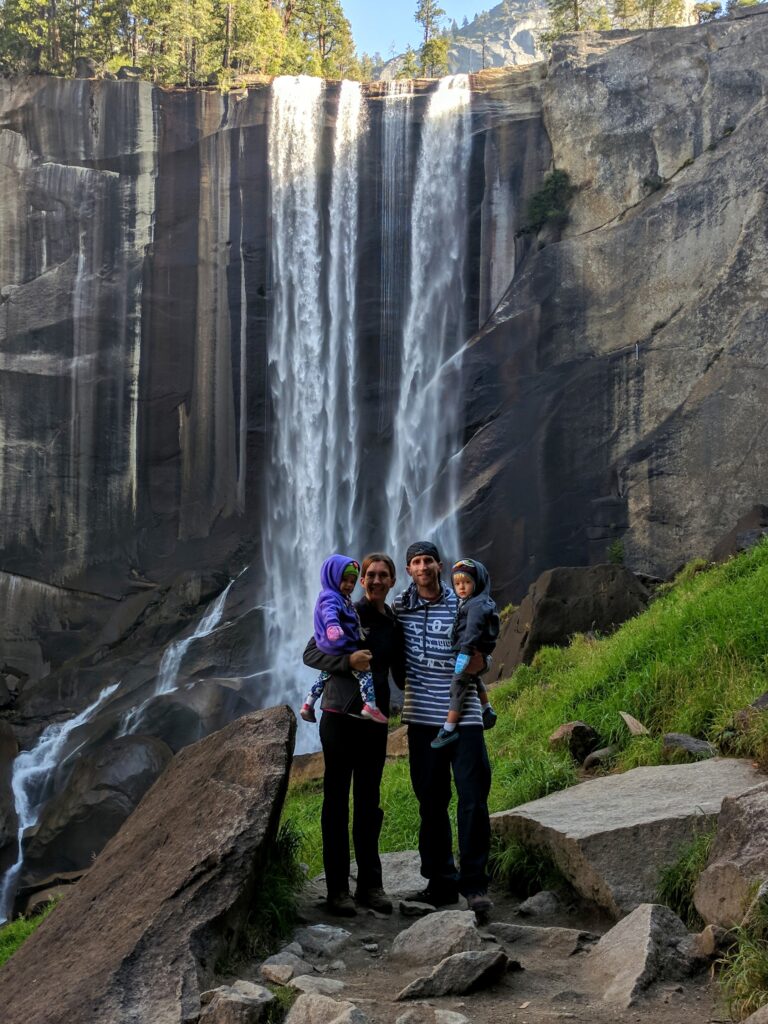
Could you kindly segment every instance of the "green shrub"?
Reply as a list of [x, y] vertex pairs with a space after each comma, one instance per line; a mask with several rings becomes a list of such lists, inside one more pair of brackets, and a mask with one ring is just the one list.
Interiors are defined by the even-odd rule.
[[521, 233], [537, 233], [547, 224], [564, 225], [568, 219], [568, 208], [575, 191], [567, 172], [555, 169], [545, 176], [542, 187], [529, 198], [526, 210], [527, 222]]
[[624, 544], [621, 540], [617, 538], [609, 545], [607, 553], [608, 561], [610, 564], [623, 565], [625, 560]]
[[695, 837], [692, 841], [681, 849], [677, 861], [661, 871], [657, 894], [658, 900], [672, 909], [691, 930], [700, 931], [705, 925], [693, 903], [693, 895], [699, 876], [706, 865], [717, 828], [711, 828]]
[[58, 900], [54, 900], [49, 903], [42, 912], [31, 917], [22, 917], [0, 927], [0, 966], [6, 962], [49, 915], [53, 910]]
[[276, 998], [273, 1002], [269, 1004], [264, 1020], [265, 1024], [281, 1024], [287, 1015], [300, 993], [299, 990], [287, 986], [279, 985], [269, 986], [271, 990]]

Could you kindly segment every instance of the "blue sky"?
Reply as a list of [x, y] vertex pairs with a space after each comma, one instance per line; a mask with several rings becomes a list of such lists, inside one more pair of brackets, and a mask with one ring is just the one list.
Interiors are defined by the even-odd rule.
[[[342, 0], [343, 9], [351, 23], [355, 42], [358, 53], [367, 52], [372, 54], [378, 50], [386, 60], [390, 55], [390, 47], [394, 43], [396, 52], [401, 53], [409, 42], [414, 48], [420, 44], [420, 26], [413, 20], [417, 0]], [[482, 10], [488, 10], [497, 5], [497, 0], [443, 0], [440, 5], [446, 12], [448, 26], [454, 17], [460, 26], [464, 15], [470, 20]]]

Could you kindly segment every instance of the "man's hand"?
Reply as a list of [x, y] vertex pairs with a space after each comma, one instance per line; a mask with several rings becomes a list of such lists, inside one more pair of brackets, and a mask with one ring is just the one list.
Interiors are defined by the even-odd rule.
[[369, 650], [361, 650], [352, 653], [349, 658], [350, 669], [360, 672], [366, 672], [370, 670], [372, 655]]
[[472, 655], [466, 670], [469, 674], [476, 675], [480, 674], [485, 667], [485, 659], [482, 653], [476, 651]]

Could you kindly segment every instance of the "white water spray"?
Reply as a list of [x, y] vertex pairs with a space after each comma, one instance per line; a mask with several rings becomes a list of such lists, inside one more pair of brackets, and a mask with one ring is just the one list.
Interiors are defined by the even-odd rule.
[[451, 511], [456, 497], [455, 460], [451, 461], [457, 447], [461, 405], [459, 353], [464, 342], [465, 256], [467, 237], [467, 187], [471, 147], [470, 92], [468, 75], [457, 75], [441, 80], [430, 100], [423, 125], [411, 216], [411, 241], [412, 251], [408, 308], [403, 333], [399, 399], [394, 422], [395, 434], [387, 484], [388, 544], [400, 559], [408, 542], [420, 538], [435, 539], [447, 557], [459, 556], [456, 517]]
[[146, 707], [159, 696], [176, 691], [179, 670], [185, 655], [194, 642], [208, 636], [218, 628], [221, 622], [228, 594], [234, 582], [234, 578], [221, 593], [208, 607], [193, 633], [189, 636], [173, 642], [165, 650], [160, 663], [154, 692], [137, 707], [129, 711], [123, 718], [119, 736], [129, 735], [136, 732]]
[[[359, 141], [364, 124], [362, 94], [358, 83], [342, 82], [336, 128], [327, 253], [320, 213], [319, 178], [324, 112], [324, 83], [316, 78], [278, 78], [273, 82], [269, 148], [272, 198], [274, 307], [267, 349], [274, 425], [266, 521], [263, 533], [265, 573], [271, 589], [268, 643], [272, 655], [273, 678], [281, 680], [281, 691], [270, 693], [270, 700], [285, 700], [287, 691], [295, 696], [312, 676], [299, 663], [310, 630], [321, 561], [338, 547], [354, 552], [354, 507], [358, 468], [356, 435], [355, 342], [358, 219]], [[304, 749], [313, 742], [302, 728], [296, 749]]]
[[0, 888], [0, 923], [9, 919], [12, 912], [12, 904], [16, 883], [23, 864], [23, 836], [28, 829], [37, 825], [40, 812], [45, 802], [45, 783], [49, 776], [60, 763], [68, 741], [74, 731], [91, 720], [99, 709], [117, 689], [118, 683], [104, 689], [96, 700], [81, 713], [67, 722], [47, 726], [34, 748], [20, 753], [14, 761], [11, 783], [17, 819], [17, 839], [18, 845], [17, 860], [7, 872]]

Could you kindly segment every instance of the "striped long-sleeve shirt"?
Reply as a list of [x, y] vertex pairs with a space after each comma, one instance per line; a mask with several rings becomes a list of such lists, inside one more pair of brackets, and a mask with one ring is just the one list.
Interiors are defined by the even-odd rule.
[[[421, 598], [414, 583], [394, 601], [394, 611], [403, 629], [405, 643], [406, 681], [402, 720], [406, 723], [440, 726], [444, 723], [450, 706], [450, 687], [455, 660], [451, 645], [451, 636], [458, 600], [453, 591], [441, 582], [441, 595], [434, 603]], [[474, 687], [469, 686], [459, 725], [482, 725], [481, 706]]]

